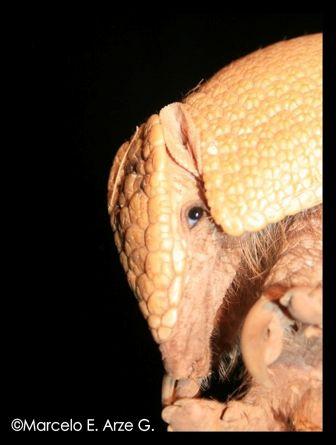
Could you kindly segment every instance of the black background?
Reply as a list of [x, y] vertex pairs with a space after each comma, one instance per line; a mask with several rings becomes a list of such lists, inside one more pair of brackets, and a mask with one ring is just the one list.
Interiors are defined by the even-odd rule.
[[322, 17], [318, 14], [281, 14], [183, 13], [144, 18], [135, 13], [126, 15], [55, 12], [41, 13], [31, 11], [29, 34], [23, 37], [30, 50], [29, 59], [19, 75], [26, 85], [29, 97], [17, 104], [25, 125], [16, 129], [20, 144], [13, 157], [17, 157], [12, 171], [17, 217], [13, 224], [16, 236], [10, 240], [12, 254], [8, 256], [11, 310], [6, 312], [10, 354], [6, 362], [10, 376], [6, 383], [10, 391], [9, 407], [11, 417], [74, 418], [89, 417], [129, 420], [132, 416], [149, 418], [157, 431], [166, 428], [160, 418], [160, 395], [163, 370], [158, 350], [152, 339], [124, 277], [113, 243], [106, 207], [106, 185], [115, 150], [134, 132], [135, 127], [168, 103], [179, 100], [202, 79], [206, 79], [227, 63], [254, 50], [280, 40], [322, 31]]

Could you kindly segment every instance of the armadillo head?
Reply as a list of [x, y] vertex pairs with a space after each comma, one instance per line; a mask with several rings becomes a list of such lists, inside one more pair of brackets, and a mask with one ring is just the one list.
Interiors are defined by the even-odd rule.
[[[239, 262], [239, 253], [232, 243], [227, 243], [227, 236], [233, 241], [248, 232], [259, 231], [269, 224], [321, 203], [321, 36], [314, 35], [278, 43], [239, 60], [220, 71], [199, 90], [187, 97], [183, 103], [174, 103], [162, 109], [158, 115], [151, 116], [119, 150], [113, 164], [109, 181], [109, 210], [117, 248], [130, 285], [155, 339], [160, 345], [168, 371], [177, 378], [189, 377], [192, 367], [198, 377], [208, 372], [210, 358], [203, 345], [208, 343], [217, 309], [225, 296], [225, 292], [232, 281]], [[194, 342], [190, 357], [174, 357], [174, 351], [180, 350], [183, 343]], [[201, 233], [196, 230], [199, 214], [204, 212], [208, 216]], [[207, 278], [220, 269], [215, 282], [222, 281], [222, 286], [217, 287]], [[220, 248], [223, 267], [211, 262], [214, 257], [219, 258]], [[199, 268], [192, 266], [195, 258]], [[191, 285], [193, 281], [199, 283], [196, 288]], [[188, 364], [181, 368], [181, 360]], [[204, 309], [211, 304], [212, 310]]]

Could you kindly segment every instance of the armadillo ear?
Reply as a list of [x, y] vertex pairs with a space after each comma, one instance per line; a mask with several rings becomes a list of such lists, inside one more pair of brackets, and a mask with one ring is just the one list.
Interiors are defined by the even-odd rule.
[[275, 303], [262, 296], [252, 307], [245, 320], [241, 336], [241, 350], [243, 359], [246, 367], [255, 381], [264, 386], [270, 386], [268, 366], [277, 360], [281, 353], [283, 348], [284, 331], [286, 324], [291, 322], [286, 320], [281, 311]]
[[161, 110], [159, 114], [167, 150], [174, 160], [178, 164], [196, 176], [200, 176], [202, 171], [199, 134], [188, 111], [188, 106], [181, 103], [172, 103]]

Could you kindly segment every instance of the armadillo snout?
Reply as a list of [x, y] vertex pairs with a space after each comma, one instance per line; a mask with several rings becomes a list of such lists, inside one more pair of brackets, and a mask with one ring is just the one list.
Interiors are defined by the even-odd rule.
[[170, 336], [177, 319], [177, 306], [180, 300], [182, 276], [184, 265], [184, 253], [174, 242], [169, 183], [166, 169], [167, 153], [158, 115], [153, 115], [136, 132], [130, 142], [121, 146], [114, 160], [109, 182], [109, 210], [115, 241], [128, 282], [139, 302], [140, 309], [147, 320], [154, 338], [159, 343], [166, 341]]

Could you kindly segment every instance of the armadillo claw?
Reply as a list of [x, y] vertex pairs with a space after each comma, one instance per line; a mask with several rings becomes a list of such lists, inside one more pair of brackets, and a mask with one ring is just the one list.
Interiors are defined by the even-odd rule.
[[219, 402], [205, 399], [192, 399], [187, 398], [179, 400], [172, 405], [163, 409], [162, 414], [162, 418], [168, 425], [168, 431], [217, 431], [221, 429], [220, 426], [221, 422], [220, 417], [223, 411], [224, 406]]

